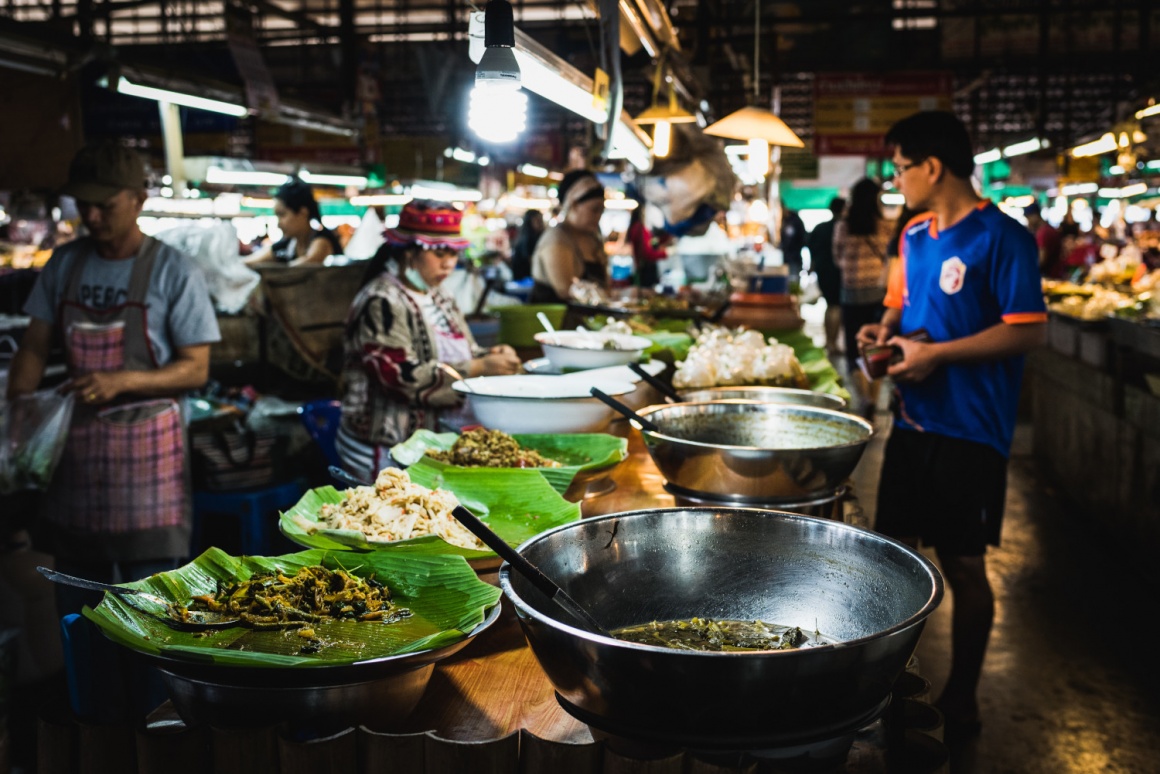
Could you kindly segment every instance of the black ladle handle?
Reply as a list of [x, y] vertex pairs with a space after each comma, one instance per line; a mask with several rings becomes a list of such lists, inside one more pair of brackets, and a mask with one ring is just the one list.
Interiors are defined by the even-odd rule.
[[659, 428], [651, 421], [639, 415], [629, 407], [606, 394], [596, 387], [590, 388], [590, 394], [603, 402], [627, 418], [638, 423], [644, 429], [653, 432], [659, 432]]
[[560, 587], [515, 550], [466, 508], [460, 505], [454, 508], [452, 513], [456, 519], [538, 589], [566, 611], [578, 619], [589, 631], [606, 636], [611, 636], [598, 622]]
[[140, 591], [111, 584], [107, 584], [77, 577], [62, 573], [39, 565], [36, 569], [46, 578], [51, 581], [88, 590], [108, 592], [121, 597], [139, 595]]
[[638, 363], [630, 363], [628, 367], [648, 384], [656, 389], [664, 396], [675, 402], [683, 402], [681, 396], [668, 384], [650, 373]]

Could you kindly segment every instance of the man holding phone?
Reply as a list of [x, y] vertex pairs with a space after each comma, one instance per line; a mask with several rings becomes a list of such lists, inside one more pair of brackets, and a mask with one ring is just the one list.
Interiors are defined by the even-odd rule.
[[914, 545], [933, 546], [953, 597], [951, 672], [937, 704], [946, 716], [947, 733], [961, 738], [980, 729], [976, 691], [994, 615], [994, 599], [985, 568], [986, 545], [999, 545], [1006, 486], [1007, 462], [1015, 425], [1024, 355], [1045, 339], [1046, 313], [1041, 291], [1036, 242], [1023, 226], [978, 196], [972, 184], [973, 147], [964, 123], [947, 111], [919, 112], [895, 124], [885, 136], [893, 150], [894, 180], [908, 207], [920, 212], [902, 231], [899, 258], [891, 272], [882, 322], [861, 327], [857, 337], [861, 347], [897, 347], [896, 361], [885, 371], [898, 385], [898, 413], [886, 448], [878, 499], [876, 530]]

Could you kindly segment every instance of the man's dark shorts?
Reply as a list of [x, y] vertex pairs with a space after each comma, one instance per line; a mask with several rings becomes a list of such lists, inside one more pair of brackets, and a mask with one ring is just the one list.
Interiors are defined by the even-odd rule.
[[999, 546], [1007, 479], [1007, 459], [990, 445], [946, 436], [901, 429], [894, 427], [887, 443], [878, 494], [875, 530], [895, 538], [921, 538], [922, 543], [950, 556], [982, 556], [988, 544]]

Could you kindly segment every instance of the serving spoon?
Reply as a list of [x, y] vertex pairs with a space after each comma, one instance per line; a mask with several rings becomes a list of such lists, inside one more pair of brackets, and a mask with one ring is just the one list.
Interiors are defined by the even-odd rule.
[[[587, 631], [611, 638], [608, 631], [589, 613], [559, 586], [534, 565], [511, 547], [488, 526], [462, 505], [457, 505], [451, 513], [460, 523], [556, 604], [580, 623]], [[371, 486], [370, 482], [363, 481], [339, 468], [332, 466], [328, 469], [331, 475], [357, 486]]]
[[[176, 629], [184, 631], [196, 631], [227, 628], [241, 624], [240, 617], [207, 611], [185, 611], [184, 615], [176, 612], [178, 606], [158, 596], [136, 589], [79, 578], [38, 565], [37, 570], [50, 581], [60, 584], [90, 590], [110, 593], [122, 599], [133, 608], [154, 618]], [[164, 615], [139, 607], [131, 602], [135, 597], [164, 607], [169, 615]]]

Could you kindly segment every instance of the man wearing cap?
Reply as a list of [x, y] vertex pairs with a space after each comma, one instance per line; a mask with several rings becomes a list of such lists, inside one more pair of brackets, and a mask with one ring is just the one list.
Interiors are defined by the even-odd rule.
[[[210, 344], [221, 338], [205, 280], [182, 253], [142, 233], [137, 222], [146, 198], [146, 174], [138, 154], [117, 144], [96, 144], [83, 148], [73, 160], [63, 194], [74, 197], [88, 235], [57, 248], [42, 271], [24, 308], [32, 320], [13, 361], [8, 382], [9, 400], [34, 392], [41, 382], [52, 344], [62, 344], [70, 377], [61, 390], [75, 394], [75, 407], [67, 444], [44, 501], [46, 527], [59, 570], [106, 582], [129, 581], [172, 567], [188, 555], [190, 530], [186, 484], [185, 431], [177, 398], [208, 381]], [[77, 611], [86, 598], [58, 592], [61, 615]]]
[[441, 412], [459, 407], [462, 397], [451, 388], [455, 372], [465, 377], [518, 373], [521, 364], [513, 348], [503, 345], [485, 349], [477, 346], [463, 315], [449, 294], [440, 287], [456, 268], [460, 252], [470, 244], [461, 234], [462, 211], [437, 202], [412, 201], [403, 208], [398, 226], [384, 231], [386, 242], [369, 264], [364, 286], [352, 303], [344, 336], [342, 416], [336, 440], [337, 450], [349, 472], [364, 479], [374, 479], [382, 468], [390, 465], [389, 446], [405, 441], [418, 429], [435, 429]]

